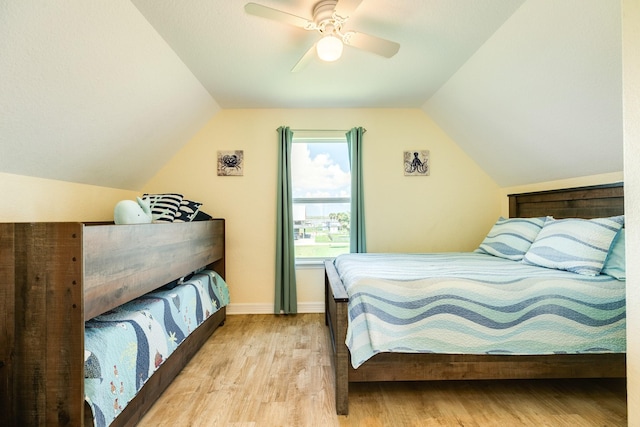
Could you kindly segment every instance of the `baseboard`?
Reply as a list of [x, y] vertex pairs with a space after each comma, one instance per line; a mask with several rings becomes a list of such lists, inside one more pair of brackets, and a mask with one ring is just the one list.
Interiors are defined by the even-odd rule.
[[[272, 303], [240, 303], [234, 304], [232, 303], [227, 306], [226, 311], [227, 315], [244, 314], [274, 314], [274, 308]], [[324, 313], [324, 302], [304, 302], [302, 303], [298, 303], [298, 313], [302, 314], [305, 313]]]

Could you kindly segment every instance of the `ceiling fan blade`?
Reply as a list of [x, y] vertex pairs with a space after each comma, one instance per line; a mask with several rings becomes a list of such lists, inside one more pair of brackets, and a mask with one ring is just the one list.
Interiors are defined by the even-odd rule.
[[354, 32], [351, 31], [344, 34], [343, 41], [347, 45], [362, 49], [381, 56], [389, 58], [393, 57], [398, 51], [400, 47], [398, 43], [384, 39], [362, 33]]
[[299, 71], [306, 67], [309, 62], [315, 57], [316, 49], [316, 43], [314, 43], [294, 66], [291, 70], [292, 74]]
[[284, 23], [305, 29], [315, 29], [315, 23], [304, 18], [275, 9], [255, 3], [247, 3], [245, 6], [245, 12], [249, 14], [265, 18]]
[[352, 15], [355, 10], [360, 4], [364, 0], [338, 0], [338, 1], [335, 7], [335, 14], [343, 18], [347, 18]]

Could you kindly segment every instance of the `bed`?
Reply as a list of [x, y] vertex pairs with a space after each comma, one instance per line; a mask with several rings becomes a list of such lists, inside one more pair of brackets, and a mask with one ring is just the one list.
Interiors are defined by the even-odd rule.
[[[0, 273], [3, 280], [0, 297], [0, 410], [12, 425], [72, 426], [93, 425], [92, 407], [85, 399], [85, 326], [118, 313], [129, 303], [148, 305], [149, 298], [159, 301], [158, 288], [203, 269], [222, 279], [225, 275], [225, 234], [224, 219], [216, 219], [208, 221], [122, 225], [107, 223], [0, 223]], [[135, 425], [200, 347], [225, 320], [226, 312], [223, 305], [202, 316], [202, 323], [195, 328], [144, 383], [129, 403], [123, 407], [111, 425]]]
[[[609, 377], [618, 378], [626, 376], [625, 354], [618, 341], [612, 350], [558, 354], [529, 354], [518, 351], [485, 353], [486, 348], [479, 345], [480, 351], [474, 354], [447, 349], [442, 352], [400, 352], [374, 351], [363, 354], [355, 343], [348, 318], [360, 319], [361, 313], [349, 313], [350, 302], [354, 307], [361, 294], [366, 294], [366, 289], [362, 292], [347, 291], [343, 278], [347, 280], [344, 271], [338, 272], [334, 261], [326, 261], [325, 266], [325, 317], [333, 350], [333, 366], [335, 374], [335, 396], [337, 414], [348, 415], [348, 391], [350, 382], [450, 380], [471, 379], [495, 379]], [[527, 218], [551, 216], [555, 218], [602, 218], [623, 215], [623, 185], [617, 184], [509, 195], [509, 218]], [[617, 304], [608, 315], [619, 336], [624, 333], [624, 282], [616, 284], [617, 280], [604, 279], [617, 291]], [[385, 284], [389, 277], [375, 278]], [[376, 337], [379, 331], [375, 330], [368, 335]], [[581, 276], [574, 273], [560, 272], [567, 275]], [[347, 341], [354, 350], [354, 354], [347, 345]], [[479, 254], [466, 254], [472, 258]], [[507, 263], [520, 264], [511, 260]], [[372, 293], [374, 299], [379, 297]], [[450, 254], [439, 254], [446, 257]]]

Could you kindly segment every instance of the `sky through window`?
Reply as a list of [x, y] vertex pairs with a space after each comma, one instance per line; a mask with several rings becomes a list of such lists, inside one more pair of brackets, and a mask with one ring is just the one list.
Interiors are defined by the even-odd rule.
[[350, 197], [350, 184], [351, 180], [346, 140], [341, 142], [297, 142], [292, 145], [292, 168], [293, 198], [299, 198]]

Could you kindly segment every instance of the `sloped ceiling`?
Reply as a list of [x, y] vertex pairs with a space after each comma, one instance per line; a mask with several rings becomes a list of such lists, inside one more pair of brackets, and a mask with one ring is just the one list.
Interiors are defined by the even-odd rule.
[[139, 189], [220, 109], [216, 102], [175, 53], [129, 1], [88, 2], [83, 0], [37, 1], [0, 1], [0, 172], [126, 189]]
[[[350, 47], [336, 63], [313, 61], [299, 73], [288, 72], [319, 35], [244, 13], [245, 0], [176, 2], [147, 0], [118, 0], [96, 3], [77, 0], [0, 2], [0, 171], [117, 188], [140, 189], [220, 108], [399, 107], [423, 108], [501, 187], [622, 170], [621, 62], [621, 9], [617, 0], [364, 0], [348, 23], [349, 28], [401, 43], [399, 54], [388, 60]], [[256, 0], [262, 4], [310, 19], [313, 0]]]
[[536, 1], [526, 2], [424, 105], [424, 109], [466, 153], [502, 186], [508, 186], [623, 171], [621, 6], [618, 1]]

